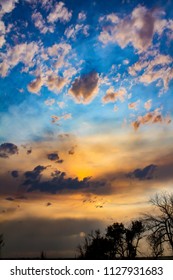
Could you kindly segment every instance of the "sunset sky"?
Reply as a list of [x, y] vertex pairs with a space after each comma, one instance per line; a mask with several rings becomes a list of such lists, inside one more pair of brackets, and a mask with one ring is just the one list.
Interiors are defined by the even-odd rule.
[[148, 201], [154, 193], [165, 191], [171, 192], [173, 187], [173, 125], [172, 121], [173, 107], [173, 4], [171, 0], [163, 1], [112, 0], [108, 1], [98, 0], [68, 0], [64, 1], [50, 0], [0, 0], [0, 213], [0, 233], [4, 233], [5, 245], [1, 256], [8, 257], [38, 256], [43, 249], [49, 257], [74, 257], [77, 246], [90, 231], [99, 228], [104, 230], [107, 225], [117, 221], [128, 222], [148, 210]]

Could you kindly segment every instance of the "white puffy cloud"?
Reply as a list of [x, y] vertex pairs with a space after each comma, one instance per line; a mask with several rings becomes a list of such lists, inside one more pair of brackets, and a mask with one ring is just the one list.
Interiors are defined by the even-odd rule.
[[35, 63], [34, 60], [33, 60], [38, 50], [38, 45], [34, 42], [32, 42], [28, 44], [27, 43], [19, 44], [13, 47], [8, 49], [6, 54], [1, 54], [3, 59], [1, 63], [0, 64], [0, 75], [3, 77], [7, 76], [9, 70], [10, 70], [17, 65], [18, 65], [19, 62], [22, 62], [25, 66], [29, 67], [33, 67]]
[[159, 66], [159, 65], [163, 67], [163, 66], [168, 65], [173, 62], [173, 60], [169, 55], [157, 54], [156, 55], [153, 59], [150, 59], [149, 61], [148, 57], [140, 60], [133, 65], [129, 67], [129, 74], [133, 75], [131, 76], [136, 76], [138, 73], [144, 69], [146, 69], [148, 71], [153, 69], [157, 66]]
[[42, 14], [40, 12], [36, 12], [36, 10], [32, 15], [32, 19], [34, 23], [35, 27], [39, 29], [41, 33], [45, 34], [45, 33], [49, 32], [53, 33], [54, 29], [51, 25], [49, 28], [46, 24], [45, 19], [44, 21]]
[[47, 86], [50, 91], [58, 91], [58, 92], [63, 89], [64, 86], [66, 85], [67, 81], [64, 77], [61, 77], [53, 74], [49, 76], [48, 77], [46, 81], [45, 80], [45, 85]]
[[20, 1], [18, 0], [1, 0], [0, 3], [0, 18], [2, 18], [4, 14], [12, 12], [12, 11], [15, 7], [15, 5]]
[[69, 79], [73, 77], [77, 72], [76, 68], [75, 68], [71, 66], [70, 68], [69, 66], [69, 68], [65, 70], [63, 74], [65, 78]]
[[145, 85], [149, 84], [158, 80], [162, 81], [163, 83], [164, 90], [167, 90], [170, 80], [173, 79], [173, 73], [172, 66], [173, 60], [169, 55], [155, 54], [157, 55], [153, 58], [149, 60], [148, 57], [143, 59], [143, 58], [130, 67], [129, 68], [129, 74], [133, 76], [138, 76], [137, 78], [139, 82], [144, 83]]
[[147, 84], [145, 85], [149, 84], [158, 80], [162, 80], [163, 82], [163, 84], [164, 90], [168, 90], [169, 81], [173, 79], [173, 69], [170, 67], [163, 67], [163, 68], [157, 71], [151, 70], [149, 70], [140, 77], [139, 81], [142, 83]]
[[48, 16], [47, 19], [49, 23], [54, 23], [58, 21], [63, 22], [61, 23], [69, 22], [72, 16], [72, 12], [70, 10], [69, 12], [67, 8], [66, 8], [64, 3], [63, 2], [60, 2], [56, 3], [54, 7], [53, 6], [52, 10]]
[[76, 78], [72, 84], [72, 85], [69, 91], [69, 94], [72, 95], [76, 102], [79, 103], [87, 104], [91, 102], [94, 99], [98, 92], [99, 86], [99, 77], [97, 73], [95, 72], [90, 72], [92, 73], [85, 74], [80, 77]]
[[54, 66], [57, 70], [58, 69], [64, 66], [65, 64], [64, 60], [67, 54], [70, 52], [71, 48], [70, 44], [62, 43], [58, 43], [60, 44], [55, 44], [52, 46], [48, 48], [48, 55], [53, 58], [55, 62], [54, 61]]
[[99, 36], [99, 40], [103, 43], [106, 44], [110, 42], [117, 43], [121, 48], [125, 48], [127, 45], [131, 44], [136, 49], [140, 52], [146, 51], [152, 44], [153, 37], [156, 32], [159, 36], [167, 28], [171, 28], [169, 22], [166, 20], [164, 20], [160, 17], [163, 15], [163, 11], [156, 9], [149, 10], [145, 7], [140, 5], [133, 10], [131, 14], [123, 18], [118, 17], [116, 14], [111, 14], [106, 16], [102, 18], [102, 21], [107, 21], [111, 23], [104, 26]]
[[63, 56], [67, 55], [71, 49], [71, 46], [69, 44], [63, 43], [58, 43], [60, 44], [55, 44], [48, 48], [48, 54], [51, 56], [57, 56], [59, 57], [60, 55]]

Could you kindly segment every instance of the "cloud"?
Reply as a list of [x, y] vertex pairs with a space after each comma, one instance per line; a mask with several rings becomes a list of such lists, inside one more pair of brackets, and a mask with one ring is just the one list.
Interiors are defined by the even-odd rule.
[[[145, 7], [140, 5], [134, 9], [130, 15], [123, 17], [119, 17], [115, 14], [111, 14], [106, 17], [103, 17], [107, 24], [103, 26], [103, 28], [99, 36], [99, 40], [104, 44], [106, 44], [110, 42], [118, 44], [121, 48], [125, 48], [126, 46], [130, 44], [136, 49], [140, 52], [144, 52], [152, 45], [152, 41], [155, 34], [159, 34], [163, 32], [168, 25], [162, 24], [162, 30], [158, 30], [160, 25], [158, 24], [162, 22], [161, 16], [164, 14], [162, 10], [156, 9], [149, 10]], [[106, 22], [111, 22], [109, 24]]]
[[6, 34], [5, 26], [3, 22], [3, 21], [0, 20], [0, 48], [4, 45], [5, 41], [5, 32]]
[[69, 68], [65, 70], [63, 74], [65, 78], [69, 79], [73, 77], [75, 74], [76, 76], [77, 71], [76, 68], [71, 66], [70, 68], [69, 66]]
[[63, 102], [57, 102], [57, 103], [59, 107], [59, 108], [63, 109], [65, 106], [65, 102], [61, 101]]
[[52, 205], [53, 204], [49, 202], [45, 205], [48, 207]]
[[72, 16], [72, 11], [68, 11], [68, 9], [66, 8], [64, 3], [63, 2], [60, 2], [56, 3], [54, 7], [53, 7], [51, 12], [48, 16], [47, 19], [49, 23], [54, 23], [58, 21], [59, 21], [63, 23], [69, 22]]
[[22, 195], [21, 196], [17, 196], [16, 199], [23, 200], [27, 200], [28, 198], [26, 196]]
[[6, 197], [8, 198], [4, 198], [9, 201], [13, 201], [16, 200], [12, 197]]
[[165, 55], [153, 52], [151, 54], [153, 57], [149, 60], [147, 55], [139, 59], [136, 63], [129, 67], [129, 74], [133, 76], [135, 76], [141, 72], [141, 71], [145, 69], [145, 72], [148, 72], [154, 70], [156, 67], [161, 66], [163, 67], [164, 66], [171, 64], [173, 61], [170, 55]]
[[26, 171], [24, 174], [25, 179], [23, 183], [21, 184], [26, 187], [27, 187], [27, 192], [33, 192], [37, 191], [45, 193], [55, 194], [58, 193], [65, 194], [69, 194], [69, 192], [76, 193], [96, 193], [100, 194], [105, 193], [109, 193], [110, 189], [110, 185], [109, 184], [106, 180], [102, 179], [98, 180], [92, 180], [91, 177], [86, 177], [81, 180], [77, 177], [73, 178], [74, 177], [67, 177], [66, 173], [59, 170], [55, 170], [57, 171], [51, 173], [51, 178], [50, 178], [46, 180], [42, 179], [42, 173], [47, 167], [38, 165], [40, 166], [35, 167], [32, 171]]
[[[106, 226], [102, 219], [95, 219], [73, 218], [69, 218], [53, 219], [50, 217], [47, 219], [41, 219], [28, 217], [26, 218], [18, 219], [2, 221], [0, 223], [0, 227], [2, 232], [7, 234], [8, 238], [8, 246], [4, 246], [3, 253], [3, 258], [26, 258], [30, 257], [31, 259], [40, 257], [40, 253], [42, 250], [46, 250], [46, 255], [50, 258], [75, 258], [77, 247], [83, 240], [85, 232], [86, 235], [92, 231], [99, 228], [103, 231]], [[80, 235], [82, 231], [83, 235]]]
[[149, 59], [148, 58], [149, 54], [140, 59], [136, 63], [129, 67], [129, 74], [133, 76], [137, 76], [138, 74], [137, 80], [142, 83], [146, 85], [147, 85], [158, 80], [162, 81], [163, 83], [164, 89], [166, 90], [168, 89], [169, 81], [173, 79], [173, 75], [172, 64], [173, 60], [171, 56], [157, 53], [153, 53], [153, 56], [151, 52], [151, 54], [153, 57]]
[[146, 84], [146, 85], [156, 81], [158, 80], [162, 80], [163, 82], [164, 90], [168, 90], [169, 81], [173, 79], [173, 69], [170, 67], [163, 67], [163, 68], [157, 71], [150, 70], [146, 72], [140, 77], [139, 81], [142, 83]]
[[55, 161], [60, 164], [64, 162], [64, 160], [62, 159]]
[[29, 148], [25, 145], [20, 145], [25, 149], [27, 149], [26, 154], [27, 152], [27, 156], [28, 155], [32, 153], [32, 147]]
[[86, 18], [86, 13], [84, 11], [80, 11], [82, 12], [79, 12], [78, 17], [79, 22], [80, 21], [84, 21]]
[[23, 182], [23, 185], [27, 185], [26, 186], [34, 183], [39, 181], [41, 176], [41, 174], [47, 167], [39, 165], [37, 166], [31, 171], [27, 171], [24, 173], [24, 177], [27, 179]]
[[140, 102], [140, 100], [138, 100], [135, 102], [129, 103], [128, 106], [129, 109], [136, 110]]
[[150, 124], [157, 123], [163, 123], [161, 122], [169, 123], [169, 122], [166, 116], [165, 118], [161, 115], [160, 110], [161, 109], [157, 109], [151, 112], [149, 112], [143, 116], [138, 116], [137, 120], [136, 121], [132, 123], [132, 125], [136, 131], [141, 125], [152, 123]]
[[69, 155], [73, 155], [75, 152], [75, 150], [76, 146], [75, 146], [71, 147], [71, 148], [68, 152]]
[[32, 148], [31, 148], [27, 150], [27, 155], [31, 154], [32, 152]]
[[73, 118], [71, 117], [73, 116], [69, 113], [70, 114], [65, 114], [61, 116], [56, 116], [54, 115], [50, 118], [52, 118], [52, 123], [55, 123], [63, 119], [65, 120]]
[[144, 107], [147, 111], [151, 109], [152, 104], [152, 100], [151, 99], [149, 100], [144, 103]]
[[97, 73], [95, 72], [90, 72], [90, 73], [82, 75], [81, 77], [76, 78], [71, 87], [69, 91], [69, 94], [72, 95], [76, 102], [76, 103], [80, 103], [87, 104], [91, 102], [94, 99], [98, 92], [99, 88], [99, 77]]
[[2, 54], [2, 61], [0, 64], [0, 74], [2, 77], [6, 77], [9, 71], [21, 62], [22, 63], [29, 68], [34, 66], [35, 64], [34, 60], [33, 60], [38, 50], [38, 45], [34, 42], [30, 42], [32, 43], [26, 44], [28, 43], [18, 44], [13, 47], [8, 48], [7, 53]]
[[52, 75], [49, 76], [45, 83], [45, 84], [51, 92], [52, 91], [56, 90], [58, 91], [62, 90], [65, 85], [66, 85], [67, 81], [64, 77], [57, 76], [52, 74]]
[[149, 165], [142, 169], [136, 169], [132, 172], [127, 174], [127, 177], [142, 180], [148, 180], [153, 179], [154, 173], [157, 167], [157, 165], [152, 164], [150, 165]]
[[[58, 76], [54, 74], [53, 74], [46, 77], [42, 77], [40, 76], [35, 79], [35, 80], [30, 83], [29, 83], [27, 87], [29, 92], [37, 94], [39, 94], [40, 91], [43, 85], [48, 87], [47, 88], [51, 91], [55, 91], [53, 92], [59, 91], [57, 92], [61, 91], [66, 84], [67, 83], [67, 79], [63, 77]], [[50, 102], [50, 101], [47, 101], [48, 103], [45, 102], [46, 105], [50, 104]], [[51, 102], [53, 105], [53, 99], [51, 99]], [[48, 105], [50, 106], [52, 105]]]
[[29, 185], [28, 192], [38, 191], [55, 194], [56, 193], [60, 191], [67, 190], [72, 190], [86, 188], [90, 185], [89, 184], [90, 177], [87, 177], [80, 181], [77, 177], [75, 178], [66, 178], [66, 173], [58, 170], [51, 174], [53, 178], [48, 181], [45, 181], [41, 182], [39, 177], [42, 171], [43, 170], [35, 172], [31, 171], [29, 171], [25, 172], [25, 177], [27, 173], [29, 175], [29, 179], [33, 179], [32, 180], [28, 180], [23, 183], [25, 185]]
[[46, 26], [46, 23], [44, 19], [43, 18], [42, 14], [39, 12], [34, 11], [34, 13], [32, 15], [32, 19], [34, 23], [35, 27], [39, 29], [41, 33], [45, 34], [45, 33], [49, 32], [53, 33], [54, 29], [52, 26]]
[[16, 170], [15, 170], [11, 172], [12, 177], [16, 178], [19, 177], [19, 172]]
[[34, 9], [37, 3], [38, 5], [38, 3], [47, 11], [51, 9], [53, 4], [53, 0], [24, 0], [27, 2], [32, 5], [33, 3], [34, 5], [33, 4]]
[[49, 56], [56, 57], [63, 56], [63, 57], [68, 54], [71, 49], [71, 48], [70, 44], [64, 43], [58, 43], [60, 44], [55, 44], [50, 47], [47, 49], [48, 51]]
[[59, 157], [57, 153], [50, 153], [52, 154], [48, 154], [47, 157], [49, 160], [54, 161], [59, 159]]
[[37, 77], [35, 80], [28, 84], [27, 88], [29, 92], [36, 94], [39, 94], [40, 91], [42, 86], [43, 86], [44, 83], [42, 78], [41, 77]]
[[61, 117], [53, 115], [52, 117], [51, 115], [52, 121], [52, 123], [55, 123], [59, 121], [60, 119], [61, 121]]
[[11, 143], [4, 143], [0, 145], [0, 157], [3, 158], [7, 158], [12, 155], [17, 154], [18, 154], [18, 148], [15, 144]]
[[56, 69], [62, 68], [65, 64], [64, 60], [66, 56], [71, 50], [72, 49], [70, 45], [71, 44], [62, 43], [58, 43], [60, 44], [55, 44], [48, 48], [47, 51], [48, 55], [52, 58], [53, 58], [54, 66]]
[[158, 180], [158, 182], [164, 182], [162, 183], [166, 184], [164, 183], [168, 181], [168, 182], [173, 181], [173, 172], [172, 174], [173, 166], [173, 152], [172, 150], [168, 150], [170, 151], [165, 154], [158, 154], [160, 155], [156, 156], [155, 161], [158, 164], [156, 180]]
[[7, 13], [13, 12], [12, 11], [15, 7], [15, 5], [20, 1], [18, 0], [1, 0], [0, 5], [0, 18]]
[[89, 25], [79, 24], [75, 24], [77, 25], [70, 25], [67, 29], [66, 27], [65, 33], [64, 33], [67, 38], [70, 39], [68, 38], [76, 39], [77, 34], [80, 32], [86, 36], [90, 35], [89, 34], [88, 32], [89, 28]]
[[55, 103], [55, 99], [48, 99], [44, 101], [45, 105], [50, 106], [51, 106]]
[[121, 88], [117, 91], [115, 92], [113, 87], [111, 87], [106, 91], [106, 95], [102, 98], [102, 102], [105, 103], [115, 102], [119, 100], [122, 102], [124, 101], [127, 94], [126, 90], [125, 88]]

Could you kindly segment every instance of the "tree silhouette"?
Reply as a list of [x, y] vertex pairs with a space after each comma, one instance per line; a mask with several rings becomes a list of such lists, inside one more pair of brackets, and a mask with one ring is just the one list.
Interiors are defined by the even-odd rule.
[[126, 258], [133, 259], [136, 257], [140, 239], [142, 238], [142, 234], [145, 230], [141, 221], [133, 221], [127, 229], [122, 223], [115, 223], [107, 227], [105, 235], [101, 235], [99, 230], [95, 231], [94, 234], [90, 234], [86, 237], [85, 237], [83, 246], [80, 245], [78, 248], [80, 254], [78, 258], [87, 259], [121, 259]]
[[164, 250], [160, 232], [152, 232], [148, 237], [147, 235], [147, 240], [149, 243], [150, 247], [152, 251], [152, 256], [155, 258], [157, 258], [163, 255]]
[[125, 256], [125, 250], [124, 246], [125, 238], [124, 240], [125, 229], [124, 225], [121, 223], [115, 223], [107, 227], [106, 233], [106, 237], [109, 241], [111, 245], [110, 246], [110, 258], [113, 259], [120, 258], [124, 258]]
[[0, 258], [1, 256], [1, 251], [3, 246], [5, 245], [4, 240], [3, 234], [0, 234]]
[[150, 201], [152, 205], [156, 207], [157, 212], [158, 213], [154, 215], [150, 214], [145, 214], [145, 216], [144, 220], [146, 224], [146, 226], [149, 232], [149, 236], [148, 238], [150, 242], [150, 245], [152, 242], [154, 250], [158, 251], [156, 255], [159, 254], [159, 255], [163, 254], [163, 246], [164, 244], [168, 244], [169, 248], [171, 249], [173, 254], [173, 194], [165, 193], [161, 193], [163, 194], [156, 194]]
[[101, 235], [100, 230], [96, 230], [95, 232], [90, 234], [86, 237], [85, 237], [83, 246], [79, 245], [78, 249], [80, 254], [79, 257], [81, 259], [108, 259], [109, 257], [109, 253], [110, 249], [109, 242], [105, 237]]
[[107, 236], [108, 240], [110, 240], [112, 244], [111, 248], [111, 259], [122, 258], [127, 258], [132, 259], [136, 257], [140, 239], [142, 238], [142, 234], [144, 231], [144, 227], [141, 221], [136, 220], [131, 222], [130, 226], [126, 228], [122, 223], [115, 223], [107, 228], [106, 238]]
[[126, 245], [127, 243], [126, 256], [127, 258], [132, 259], [136, 257], [137, 256], [137, 252], [140, 240], [142, 239], [143, 235], [142, 235], [145, 231], [144, 224], [143, 226], [142, 221], [136, 220], [137, 221], [132, 221], [130, 228], [126, 229]]

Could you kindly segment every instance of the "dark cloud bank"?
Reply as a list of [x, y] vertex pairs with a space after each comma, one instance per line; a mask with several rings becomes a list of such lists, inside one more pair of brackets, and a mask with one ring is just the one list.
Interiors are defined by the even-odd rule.
[[105, 226], [101, 220], [91, 219], [59, 219], [53, 220], [49, 219], [35, 219], [29, 218], [24, 220], [19, 220], [0, 222], [0, 228], [4, 235], [5, 245], [2, 252], [2, 258], [19, 258], [23, 257], [27, 258], [40, 257], [41, 251], [44, 251], [49, 258], [53, 257], [58, 258], [74, 258], [77, 252], [77, 246], [82, 242], [83, 238], [80, 234], [81, 232], [87, 234], [94, 230], [99, 228], [104, 231]]
[[110, 190], [110, 185], [104, 180], [94, 180], [93, 181], [91, 177], [86, 177], [82, 180], [78, 180], [80, 179], [78, 177], [74, 178], [70, 177], [67, 177], [65, 172], [60, 172], [62, 171], [57, 170], [53, 173], [51, 173], [51, 179], [43, 181], [42, 182], [41, 177], [42, 173], [47, 167], [39, 165], [40, 166], [35, 167], [32, 171], [26, 171], [24, 174], [25, 179], [22, 185], [27, 187], [27, 192], [32, 192], [37, 191], [54, 194], [61, 192], [65, 192], [64, 193], [68, 191], [75, 192], [79, 191], [95, 193], [99, 193], [101, 194], [106, 192], [107, 194]]

